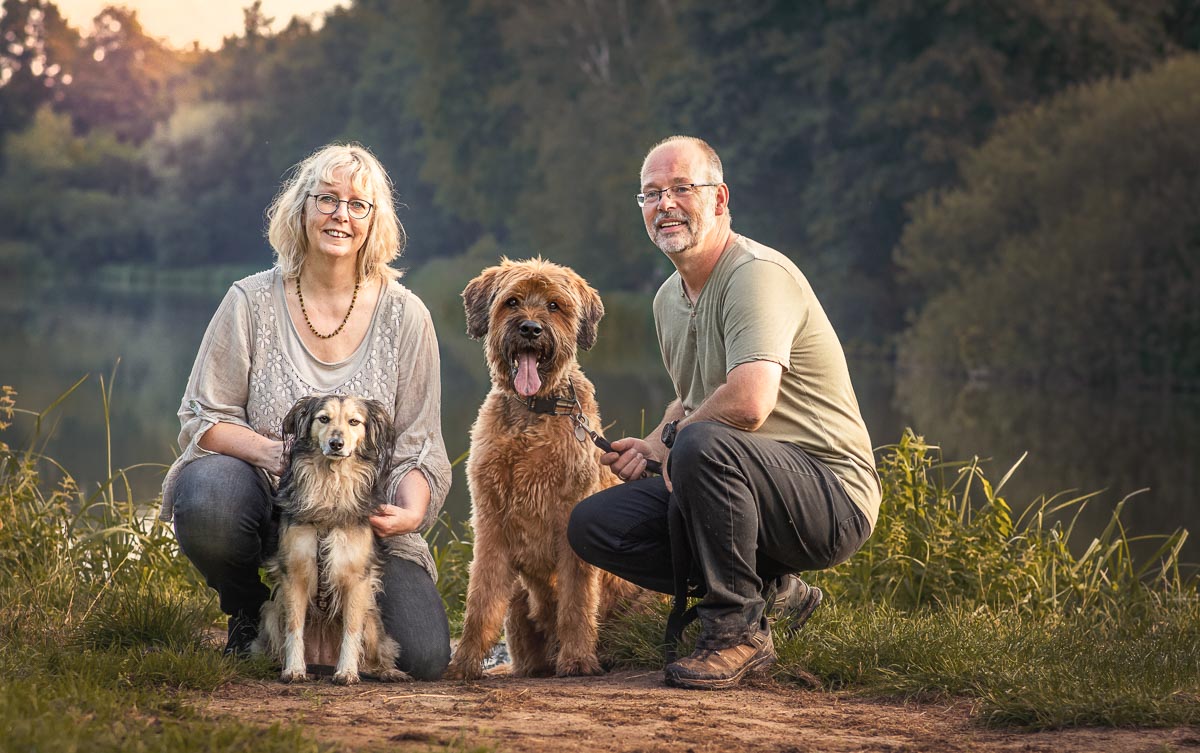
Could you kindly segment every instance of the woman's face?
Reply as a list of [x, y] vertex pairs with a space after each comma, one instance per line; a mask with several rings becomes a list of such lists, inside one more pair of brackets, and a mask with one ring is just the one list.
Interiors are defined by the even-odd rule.
[[323, 254], [334, 259], [347, 257], [354, 260], [364, 244], [370, 227], [372, 208], [365, 217], [358, 219], [352, 216], [349, 201], [360, 200], [373, 205], [373, 196], [357, 193], [341, 169], [333, 173], [333, 182], [320, 181], [309, 193], [315, 195], [332, 195], [339, 200], [333, 214], [324, 214], [317, 199], [310, 196], [306, 198], [304, 217], [309, 253]]

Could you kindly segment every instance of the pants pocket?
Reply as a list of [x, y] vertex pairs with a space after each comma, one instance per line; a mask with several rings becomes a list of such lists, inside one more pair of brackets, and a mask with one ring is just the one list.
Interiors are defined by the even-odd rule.
[[826, 567], [833, 567], [844, 562], [857, 552], [869, 535], [870, 531], [867, 520], [864, 514], [856, 509], [852, 515], [840, 521], [836, 529], [834, 545], [832, 549], [830, 561]]

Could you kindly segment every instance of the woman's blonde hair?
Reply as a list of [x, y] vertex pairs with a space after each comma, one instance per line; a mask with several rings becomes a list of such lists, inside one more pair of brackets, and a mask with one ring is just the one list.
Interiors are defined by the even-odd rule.
[[405, 231], [396, 215], [392, 182], [377, 158], [365, 147], [357, 143], [333, 143], [323, 147], [290, 169], [280, 190], [267, 210], [268, 240], [275, 252], [276, 260], [286, 279], [298, 278], [308, 251], [308, 240], [305, 228], [305, 216], [308, 194], [313, 193], [320, 182], [333, 183], [336, 172], [341, 171], [356, 192], [374, 204], [370, 213], [367, 237], [357, 256], [359, 280], [377, 277], [396, 279], [403, 273], [388, 265], [402, 254], [407, 239]]

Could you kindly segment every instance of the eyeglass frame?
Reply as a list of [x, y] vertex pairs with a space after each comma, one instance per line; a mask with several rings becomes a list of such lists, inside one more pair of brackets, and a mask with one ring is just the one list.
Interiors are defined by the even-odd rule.
[[[717, 187], [721, 185], [720, 183], [716, 184], [685, 183], [679, 184], [662, 189], [653, 189], [636, 195], [635, 198], [640, 208], [657, 205], [664, 196], [677, 191], [682, 188], [689, 189], [704, 187]], [[659, 197], [652, 202], [647, 201], [653, 193]]]
[[[341, 204], [345, 203], [347, 208], [347, 215], [353, 219], [360, 220], [366, 219], [374, 208], [374, 204], [365, 200], [359, 199], [342, 199], [331, 193], [310, 194], [310, 193], [305, 195], [314, 199], [317, 211], [324, 215], [329, 216], [335, 215]], [[367, 206], [367, 212], [360, 217], [354, 215], [350, 210], [350, 201], [361, 202]], [[321, 203], [319, 198], [323, 196], [327, 196], [337, 200], [337, 205], [330, 211], [326, 212], [321, 207]]]

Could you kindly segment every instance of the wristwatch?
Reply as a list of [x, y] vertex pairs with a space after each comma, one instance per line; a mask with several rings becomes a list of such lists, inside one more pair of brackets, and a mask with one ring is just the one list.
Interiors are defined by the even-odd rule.
[[677, 433], [677, 426], [680, 420], [673, 420], [664, 425], [660, 438], [663, 445], [669, 449], [672, 449]]

